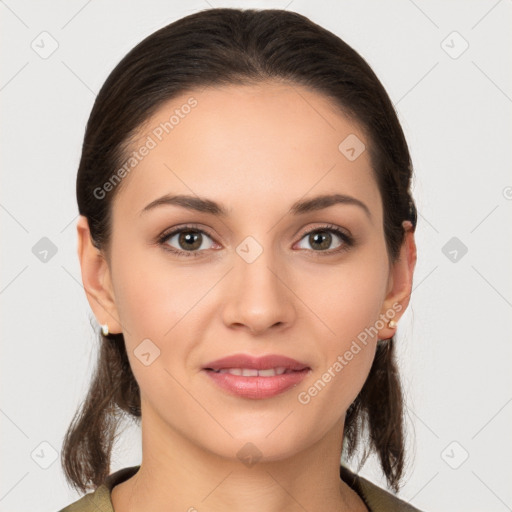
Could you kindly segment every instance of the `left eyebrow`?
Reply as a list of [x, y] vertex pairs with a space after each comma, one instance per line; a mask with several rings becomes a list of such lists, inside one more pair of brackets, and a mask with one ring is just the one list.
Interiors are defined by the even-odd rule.
[[[228, 217], [228, 210], [215, 201], [209, 199], [188, 195], [171, 195], [167, 194], [154, 200], [141, 210], [140, 216], [159, 206], [166, 205], [173, 205], [180, 206], [187, 209], [223, 217]], [[290, 213], [294, 215], [299, 215], [327, 208], [336, 204], [356, 205], [362, 209], [371, 220], [372, 218], [371, 212], [365, 203], [354, 197], [342, 194], [333, 194], [329, 195], [322, 195], [312, 198], [295, 202], [290, 209]]]
[[363, 209], [367, 216], [372, 220], [372, 216], [370, 211], [366, 204], [354, 197], [342, 194], [333, 194], [329, 195], [322, 195], [309, 199], [298, 201], [292, 205], [290, 210], [292, 214], [297, 215], [313, 211], [321, 210], [336, 204], [356, 205]]

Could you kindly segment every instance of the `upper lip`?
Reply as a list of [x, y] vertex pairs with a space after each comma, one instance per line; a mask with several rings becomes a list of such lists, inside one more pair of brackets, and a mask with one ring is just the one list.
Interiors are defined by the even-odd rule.
[[209, 369], [216, 370], [234, 368], [251, 369], [255, 369], [259, 370], [282, 367], [292, 370], [299, 371], [310, 367], [307, 365], [296, 360], [288, 357], [276, 354], [272, 354], [259, 357], [243, 354], [235, 354], [207, 363], [204, 367], [204, 369]]

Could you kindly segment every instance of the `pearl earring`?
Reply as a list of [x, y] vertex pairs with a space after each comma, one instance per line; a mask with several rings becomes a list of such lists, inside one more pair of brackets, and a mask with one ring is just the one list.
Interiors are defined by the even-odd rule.
[[109, 334], [108, 324], [107, 323], [103, 325], [101, 325], [101, 328], [103, 336], [108, 336]]
[[393, 320], [390, 320], [388, 323], [388, 327], [393, 329], [397, 327], [397, 322]]

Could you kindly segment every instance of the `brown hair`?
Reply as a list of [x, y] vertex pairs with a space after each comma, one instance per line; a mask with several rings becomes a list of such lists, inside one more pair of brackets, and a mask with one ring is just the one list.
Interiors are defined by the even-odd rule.
[[[86, 129], [77, 177], [76, 190], [79, 213], [87, 217], [94, 246], [107, 252], [111, 236], [112, 201], [120, 186], [99, 200], [95, 191], [109, 180], [125, 159], [127, 146], [139, 129], [164, 102], [193, 89], [212, 85], [255, 84], [274, 80], [305, 86], [324, 95], [363, 129], [368, 139], [373, 170], [383, 201], [384, 229], [388, 254], [392, 262], [396, 261], [404, 238], [403, 220], [410, 220], [416, 227], [416, 209], [410, 193], [412, 166], [406, 141], [392, 104], [382, 85], [364, 59], [341, 39], [298, 13], [274, 9], [259, 10], [251, 9], [213, 8], [189, 15], [156, 31], [133, 48], [119, 63], [108, 77], [96, 98]], [[87, 396], [74, 416], [64, 439], [61, 460], [67, 480], [82, 492], [100, 485], [110, 473], [110, 460], [120, 418], [126, 416], [140, 422], [140, 390], [130, 367], [122, 334], [109, 335], [106, 341], [101, 333], [97, 364]], [[343, 455], [349, 458], [355, 453], [364, 429], [368, 429], [363, 462], [371, 451], [376, 452], [389, 486], [398, 491], [404, 467], [404, 404], [401, 386], [394, 358], [394, 341], [392, 337], [384, 344], [379, 343], [369, 375], [358, 396], [348, 409], [345, 421]]]

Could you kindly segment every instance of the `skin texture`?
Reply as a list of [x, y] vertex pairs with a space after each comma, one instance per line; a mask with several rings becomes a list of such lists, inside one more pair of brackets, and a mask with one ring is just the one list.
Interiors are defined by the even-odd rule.
[[[190, 92], [165, 104], [141, 129], [132, 149], [136, 147], [192, 95], [198, 103], [124, 179], [113, 204], [113, 237], [108, 252], [102, 253], [92, 246], [86, 217], [78, 219], [78, 250], [84, 287], [92, 310], [100, 324], [108, 323], [110, 332], [124, 334], [131, 366], [141, 390], [143, 460], [138, 474], [113, 489], [112, 498], [116, 512], [190, 510], [226, 511], [367, 510], [362, 501], [338, 476], [345, 412], [362, 388], [373, 361], [377, 340], [389, 338], [396, 330], [385, 325], [307, 405], [298, 402], [298, 393], [308, 390], [364, 330], [399, 303], [401, 310], [393, 318], [397, 322], [408, 305], [416, 256], [413, 232], [408, 231], [398, 262], [391, 266], [386, 250], [381, 197], [371, 169], [368, 150], [350, 162], [337, 147], [351, 133], [369, 146], [363, 132], [335, 109], [325, 97], [297, 85], [268, 83], [255, 86], [227, 86]], [[300, 385], [272, 398], [257, 400], [230, 395], [216, 386], [202, 370], [208, 361], [236, 353], [286, 355], [306, 364], [313, 370]], [[167, 193], [195, 195], [221, 203], [229, 211], [226, 219], [168, 204], [139, 215], [146, 204]], [[162, 232], [188, 223], [207, 232], [197, 244], [199, 256], [177, 256], [155, 241]], [[355, 197], [367, 205], [371, 218], [357, 205], [341, 204], [296, 216], [288, 213], [293, 202], [335, 192]], [[327, 224], [336, 225], [356, 239], [355, 245], [337, 253], [332, 252], [346, 243], [334, 233], [322, 244], [306, 234]], [[133, 352], [145, 338], [159, 348], [161, 354], [146, 367]], [[255, 239], [263, 252], [250, 264], [235, 251], [248, 235]], [[263, 454], [256, 464], [247, 468], [236, 454], [249, 441]], [[186, 251], [177, 234], [163, 244]]]

